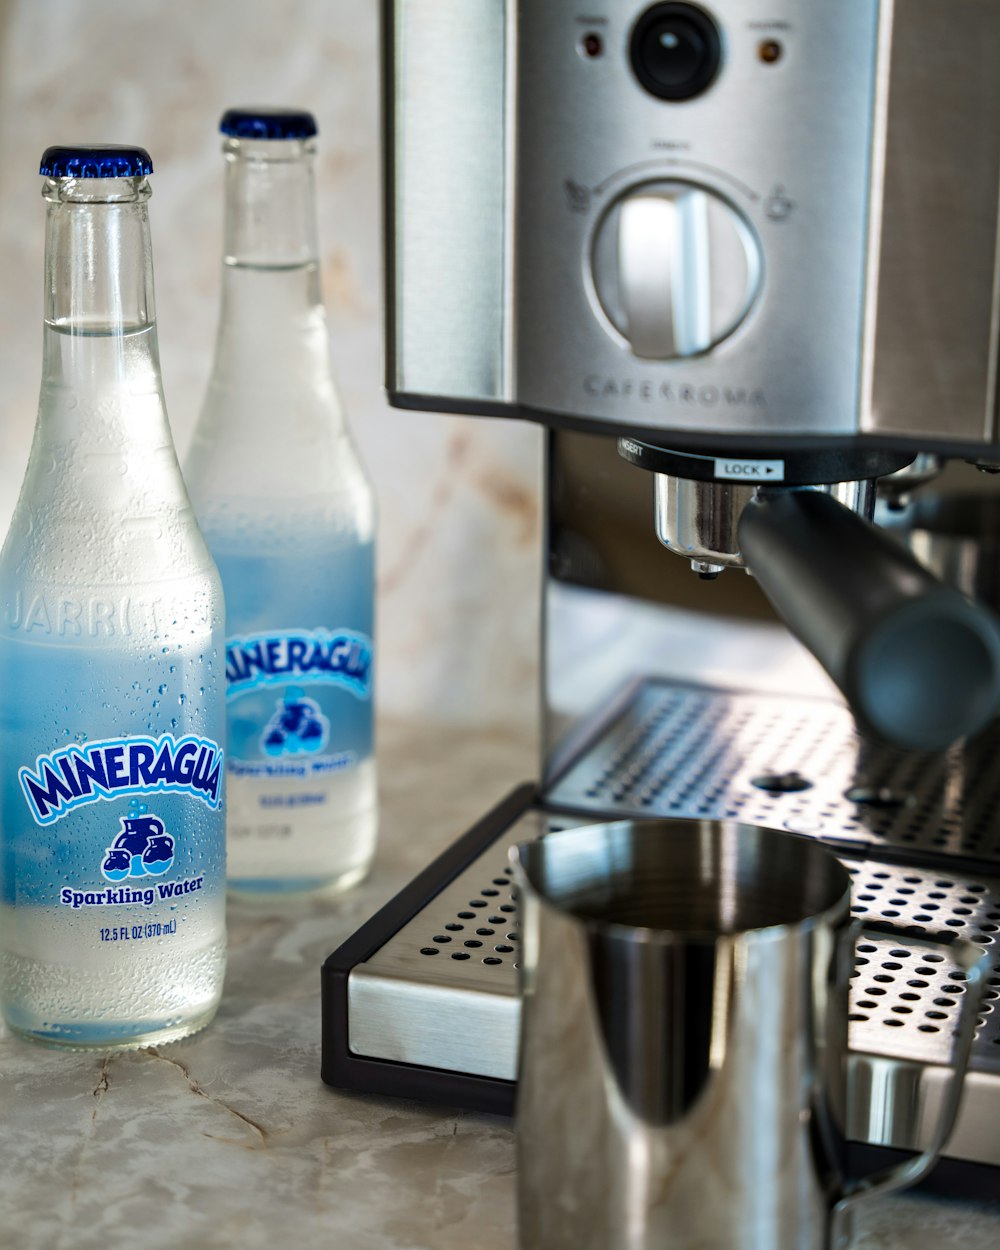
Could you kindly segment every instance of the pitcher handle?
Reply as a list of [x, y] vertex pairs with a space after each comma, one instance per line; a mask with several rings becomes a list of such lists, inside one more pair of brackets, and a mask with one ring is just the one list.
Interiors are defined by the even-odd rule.
[[947, 941], [909, 935], [889, 925], [874, 926], [858, 921], [854, 933], [854, 942], [865, 931], [881, 936], [895, 936], [906, 943], [942, 948], [965, 973], [965, 991], [951, 1054], [951, 1075], [947, 1080], [942, 1097], [940, 1111], [928, 1145], [922, 1152], [910, 1159], [859, 1179], [845, 1179], [842, 1183], [841, 1194], [832, 1211], [838, 1219], [860, 1202], [876, 1195], [898, 1190], [918, 1183], [931, 1170], [954, 1127], [960, 1104], [964, 1079], [974, 1039], [978, 1012], [992, 964], [990, 954], [966, 939], [957, 938]]

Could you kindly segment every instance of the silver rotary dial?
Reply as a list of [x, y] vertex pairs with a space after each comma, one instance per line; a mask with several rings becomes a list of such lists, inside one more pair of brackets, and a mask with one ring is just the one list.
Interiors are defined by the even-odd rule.
[[630, 189], [615, 200], [599, 223], [593, 244], [592, 267], [595, 290], [605, 315], [638, 358], [660, 360], [683, 358], [707, 352], [731, 334], [745, 317], [761, 288], [761, 247], [751, 227], [734, 206], [711, 190], [691, 183], [663, 179]]

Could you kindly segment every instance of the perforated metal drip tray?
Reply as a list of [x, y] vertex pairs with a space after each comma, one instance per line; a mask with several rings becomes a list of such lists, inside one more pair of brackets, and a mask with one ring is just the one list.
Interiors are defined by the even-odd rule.
[[609, 725], [598, 731], [541, 802], [525, 787], [478, 825], [332, 957], [324, 970], [324, 1079], [334, 1084], [499, 1111], [511, 1109], [517, 1050], [519, 925], [506, 847], [552, 830], [615, 816], [728, 817], [792, 830], [828, 841], [854, 876], [853, 912], [870, 923], [893, 927], [893, 934], [873, 933], [859, 944], [851, 993], [852, 1135], [862, 1141], [912, 1150], [920, 1144], [941, 1089], [966, 978], [946, 957], [908, 939], [954, 933], [995, 952], [993, 973], [981, 1011], [962, 1120], [949, 1149], [957, 1158], [1000, 1164], [1000, 868], [1000, 815], [995, 811], [997, 740], [942, 757], [908, 756], [860, 745], [847, 712], [829, 703], [645, 683]]
[[637, 684], [619, 715], [592, 733], [585, 748], [547, 791], [546, 800], [559, 809], [618, 816], [673, 816], [727, 818], [788, 829], [849, 847], [857, 844], [891, 858], [947, 860], [957, 856], [1000, 871], [1000, 729], [996, 726], [972, 742], [941, 753], [902, 752], [860, 739], [848, 709], [825, 700], [721, 691], [693, 685], [646, 681]]

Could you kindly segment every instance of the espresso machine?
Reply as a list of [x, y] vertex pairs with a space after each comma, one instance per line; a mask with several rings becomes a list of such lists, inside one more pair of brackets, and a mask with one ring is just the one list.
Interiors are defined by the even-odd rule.
[[908, 508], [927, 510], [940, 481], [957, 479], [960, 493], [999, 469], [1000, 4], [995, 0], [842, 0], [837, 5], [724, 0], [696, 4], [603, 0], [593, 5], [515, 0], [386, 0], [384, 14], [387, 391], [396, 407], [532, 420], [545, 426], [541, 777], [510, 794], [331, 956], [323, 970], [323, 1079], [336, 1086], [508, 1113], [514, 1104], [518, 1024], [518, 922], [506, 852], [510, 844], [575, 824], [666, 816], [740, 819], [823, 841], [855, 875], [854, 913], [868, 925], [851, 985], [850, 1133], [861, 1155], [921, 1149], [941, 1098], [964, 978], [909, 937], [960, 934], [998, 953], [978, 1029], [960, 1121], [935, 1176], [942, 1188], [989, 1193], [1000, 1165], [1000, 632], [995, 611], [929, 571], [906, 545]]

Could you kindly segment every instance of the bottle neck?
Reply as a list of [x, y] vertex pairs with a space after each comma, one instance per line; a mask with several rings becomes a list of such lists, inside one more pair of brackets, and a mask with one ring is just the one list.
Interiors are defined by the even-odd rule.
[[253, 140], [228, 138], [223, 146], [226, 160], [224, 262], [227, 268], [286, 269], [316, 265], [318, 256], [313, 175], [314, 143], [310, 140]]
[[[167, 514], [182, 518], [189, 503], [177, 464], [163, 399], [155, 329], [151, 252], [147, 208], [149, 189], [145, 178], [77, 179], [49, 179], [42, 192], [48, 204], [45, 263], [43, 368], [33, 446], [18, 506], [21, 516], [38, 517], [41, 534], [52, 524], [64, 524], [80, 533], [93, 532], [94, 517], [114, 518], [113, 526], [101, 531], [125, 540], [126, 531], [138, 536], [140, 519]], [[94, 546], [107, 558], [107, 547]]]
[[313, 169], [313, 140], [250, 140], [231, 138], [225, 142], [226, 172], [225, 223], [221, 311], [209, 397], [210, 406], [228, 407], [242, 420], [248, 391], [261, 403], [265, 398], [279, 411], [290, 390], [289, 379], [309, 380], [314, 396], [323, 399], [324, 420], [340, 421], [330, 368], [328, 334], [320, 286]]
[[151, 250], [147, 206], [150, 191], [145, 178], [97, 179], [67, 179], [48, 180], [42, 193], [48, 203], [46, 233], [44, 310], [45, 336], [43, 382], [64, 392], [84, 393], [113, 386], [115, 381], [135, 383], [137, 371], [151, 375], [152, 385], [159, 388]]

